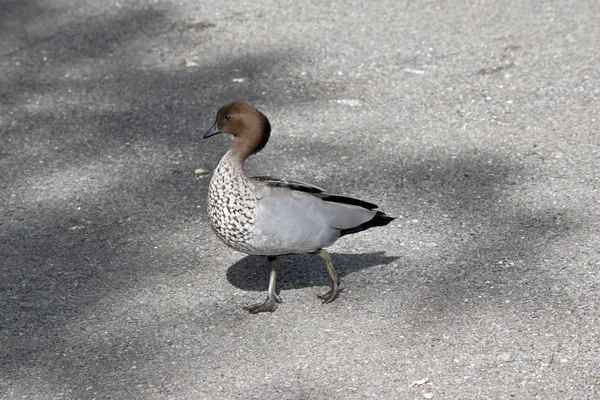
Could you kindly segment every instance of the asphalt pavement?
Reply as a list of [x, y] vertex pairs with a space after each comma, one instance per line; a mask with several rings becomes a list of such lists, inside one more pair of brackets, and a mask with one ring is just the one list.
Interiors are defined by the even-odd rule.
[[[137, 1], [0, 0], [0, 399], [600, 399], [600, 3], [596, 1], [267, 1]], [[249, 315], [242, 307], [264, 298], [268, 280], [268, 261], [227, 249], [211, 232], [204, 206], [210, 174], [231, 142], [224, 137], [201, 140], [220, 105], [233, 99], [249, 100], [268, 116], [274, 129], [266, 148], [247, 162], [246, 173], [299, 180], [375, 203], [397, 219], [389, 225], [342, 238], [330, 250], [344, 289], [337, 301], [323, 305], [316, 296], [327, 291], [328, 276], [317, 255], [282, 257], [278, 283], [283, 302], [274, 314]]]

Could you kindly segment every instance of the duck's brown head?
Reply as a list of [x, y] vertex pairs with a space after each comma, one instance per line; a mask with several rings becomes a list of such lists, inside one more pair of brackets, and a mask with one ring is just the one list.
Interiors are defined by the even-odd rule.
[[236, 154], [244, 159], [250, 155], [259, 152], [266, 144], [270, 138], [271, 127], [267, 117], [252, 105], [243, 101], [233, 101], [224, 105], [218, 110], [215, 123], [204, 135], [204, 139], [221, 133], [233, 135], [234, 139], [230, 149]]

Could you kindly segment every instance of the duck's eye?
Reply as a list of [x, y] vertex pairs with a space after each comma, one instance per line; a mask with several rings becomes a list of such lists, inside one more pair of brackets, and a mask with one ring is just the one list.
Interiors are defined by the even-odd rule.
[[229, 120], [233, 117], [229, 114], [226, 114], [224, 117], [225, 120]]

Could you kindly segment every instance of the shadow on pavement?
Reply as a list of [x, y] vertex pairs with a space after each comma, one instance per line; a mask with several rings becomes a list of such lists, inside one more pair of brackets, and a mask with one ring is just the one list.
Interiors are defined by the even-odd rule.
[[[295, 289], [316, 286], [328, 286], [330, 281], [321, 258], [315, 255], [305, 254], [278, 257], [279, 265], [277, 284], [278, 290]], [[227, 280], [234, 286], [242, 290], [257, 291], [266, 291], [268, 286], [269, 268], [266, 258], [259, 256], [247, 256], [228, 268], [227, 273]], [[343, 277], [351, 273], [375, 266], [388, 264], [398, 259], [398, 256], [386, 256], [384, 252], [379, 252], [356, 254], [347, 254], [330, 252], [333, 264], [341, 278], [343, 288]]]

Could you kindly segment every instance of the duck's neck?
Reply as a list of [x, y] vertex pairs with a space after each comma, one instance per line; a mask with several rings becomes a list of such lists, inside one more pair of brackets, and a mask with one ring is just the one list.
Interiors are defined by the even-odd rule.
[[256, 148], [256, 144], [247, 138], [246, 137], [236, 136], [233, 141], [228, 152], [232, 158], [233, 157], [242, 164], [243, 164], [248, 157], [253, 153]]
[[248, 156], [244, 157], [231, 148], [222, 158], [217, 168], [219, 173], [234, 176], [241, 177], [245, 177], [243, 170], [243, 163]]

